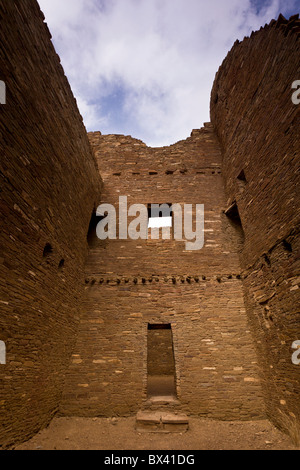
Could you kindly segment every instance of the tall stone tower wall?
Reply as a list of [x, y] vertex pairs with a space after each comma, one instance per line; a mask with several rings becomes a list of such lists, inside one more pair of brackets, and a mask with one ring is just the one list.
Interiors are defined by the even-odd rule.
[[223, 148], [222, 165], [226, 188], [227, 208], [236, 201], [245, 237], [241, 258], [247, 311], [252, 324], [261, 370], [265, 400], [269, 417], [281, 426], [291, 429], [300, 418], [299, 395], [300, 391], [299, 366], [292, 363], [292, 343], [300, 339], [299, 238], [299, 205], [300, 201], [299, 186], [299, 151], [300, 106], [292, 103], [292, 83], [300, 78], [300, 43], [299, 39], [300, 21], [295, 17], [287, 21], [282, 16], [241, 43], [236, 43], [219, 70], [213, 87], [211, 103], [211, 118]]
[[36, 0], [0, 0], [0, 79], [5, 82], [7, 94], [6, 105], [0, 105], [0, 337], [6, 346], [6, 365], [0, 365], [0, 445], [7, 445], [30, 437], [50, 422], [58, 408], [61, 396], [64, 376], [68, 367], [78, 323], [79, 309], [84, 284], [83, 269], [87, 248], [87, 233], [93, 206], [99, 201], [101, 182], [81, 117], [58, 57], [50, 40], [50, 34]]

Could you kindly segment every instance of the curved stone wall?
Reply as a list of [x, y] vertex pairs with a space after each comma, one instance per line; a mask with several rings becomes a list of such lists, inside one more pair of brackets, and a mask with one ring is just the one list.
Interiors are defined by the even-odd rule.
[[299, 426], [300, 415], [299, 398], [300, 388], [299, 367], [292, 362], [292, 343], [300, 339], [299, 238], [300, 204], [299, 185], [299, 150], [300, 106], [292, 102], [292, 84], [300, 78], [300, 22], [297, 15], [287, 20], [281, 16], [240, 43], [236, 42], [217, 73], [211, 96], [211, 119], [222, 145], [222, 169], [226, 187], [227, 207], [233, 206], [238, 210], [245, 237], [241, 255], [247, 309], [255, 337], [263, 382], [265, 400], [269, 417], [284, 429], [292, 429]]

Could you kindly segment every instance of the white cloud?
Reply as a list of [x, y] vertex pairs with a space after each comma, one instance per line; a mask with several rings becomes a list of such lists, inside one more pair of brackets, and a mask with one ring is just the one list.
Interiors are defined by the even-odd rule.
[[[55, 46], [60, 56], [88, 130], [99, 130], [103, 133], [123, 133], [141, 139], [151, 146], [168, 145], [188, 136], [193, 128], [198, 128], [209, 119], [209, 102], [214, 76], [234, 41], [243, 37], [278, 15], [282, 0], [265, 1], [265, 7], [258, 13], [249, 0], [141, 0], [38, 0], [47, 20]], [[113, 95], [119, 89], [119, 102], [112, 101], [109, 108], [109, 96]], [[292, 6], [294, 0], [286, 0], [284, 4]]]
[[97, 128], [97, 125], [100, 128], [107, 125], [108, 123], [107, 117], [101, 113], [101, 106], [99, 105], [89, 103], [81, 96], [77, 94], [76, 102], [77, 100], [77, 105], [84, 120], [84, 123], [87, 129]]

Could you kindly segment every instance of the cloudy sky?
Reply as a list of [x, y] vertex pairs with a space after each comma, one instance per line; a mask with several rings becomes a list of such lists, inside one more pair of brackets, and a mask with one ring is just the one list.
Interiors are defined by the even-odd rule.
[[104, 134], [126, 134], [142, 140], [148, 145], [155, 147], [172, 144], [189, 136], [192, 129], [202, 127], [203, 123], [209, 121], [209, 104], [211, 88], [217, 70], [236, 39], [242, 39], [275, 17], [281, 12], [287, 17], [300, 11], [300, 0], [38, 0], [53, 37], [53, 41], [77, 101], [88, 131], [100, 130]]

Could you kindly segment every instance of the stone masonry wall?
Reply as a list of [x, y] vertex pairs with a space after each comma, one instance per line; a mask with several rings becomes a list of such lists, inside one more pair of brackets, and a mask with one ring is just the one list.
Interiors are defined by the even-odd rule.
[[59, 406], [65, 373], [69, 363], [77, 327], [84, 282], [83, 269], [87, 248], [86, 238], [91, 213], [100, 196], [100, 178], [82, 121], [70, 88], [50, 39], [50, 34], [36, 0], [0, 0], [0, 77], [7, 85], [7, 104], [0, 106], [0, 291], [0, 340], [7, 344], [7, 365], [0, 365], [0, 446], [7, 446], [30, 437], [49, 423]]
[[226, 184], [227, 207], [236, 200], [245, 236], [245, 241], [241, 256], [247, 310], [256, 340], [265, 400], [269, 417], [278, 425], [292, 432], [300, 421], [299, 395], [300, 391], [299, 366], [292, 364], [292, 343], [300, 339], [299, 238], [300, 204], [299, 187], [299, 149], [300, 107], [292, 103], [292, 83], [300, 78], [300, 43], [299, 39], [300, 23], [297, 15], [288, 21], [281, 16], [240, 43], [236, 43], [218, 72], [212, 92], [211, 109], [212, 120], [223, 147], [223, 171]]
[[79, 332], [66, 382], [61, 408], [61, 415], [98, 416], [127, 416], [136, 413], [147, 399], [147, 340], [148, 324], [172, 324], [176, 372], [177, 394], [183, 410], [190, 414], [222, 419], [246, 419], [263, 417], [264, 413], [255, 354], [244, 305], [238, 253], [239, 242], [235, 231], [223, 212], [226, 204], [221, 171], [221, 152], [211, 124], [207, 124], [202, 130], [194, 130], [191, 137], [170, 147], [150, 149], [140, 141], [124, 136], [103, 136], [99, 133], [89, 134], [100, 167], [104, 183], [102, 202], [118, 205], [119, 196], [128, 196], [128, 206], [134, 203], [178, 203], [205, 204], [205, 247], [199, 251], [187, 252], [183, 242], [172, 240], [126, 240], [94, 241], [86, 265], [86, 292]]
[[[292, 343], [299, 338], [299, 108], [291, 102], [291, 83], [300, 78], [299, 55], [299, 18], [293, 17], [288, 21], [282, 17], [234, 46], [218, 72], [212, 93], [211, 111], [212, 123], [192, 132], [191, 137], [170, 147], [152, 149], [132, 137], [91, 133], [88, 138], [73, 96], [36, 0], [0, 0], [0, 80], [6, 83], [7, 105], [0, 105], [0, 341], [5, 341], [8, 363], [0, 365], [0, 448], [29, 438], [47, 424], [55, 414], [89, 416], [133, 415], [144, 405], [147, 398], [147, 342], [148, 324], [171, 324], [176, 368], [176, 389], [181, 410], [193, 415], [227, 420], [261, 418], [267, 413], [276, 424], [286, 429], [295, 428], [300, 421], [299, 394], [299, 366], [291, 364]], [[205, 244], [203, 250], [188, 252], [182, 240], [124, 240], [100, 241], [95, 237], [87, 251], [87, 234], [92, 211], [103, 201], [118, 207], [119, 196], [128, 196], [128, 204], [172, 203], [205, 205]], [[234, 203], [238, 206], [244, 235], [223, 211]], [[98, 166], [104, 181], [103, 189]]]

